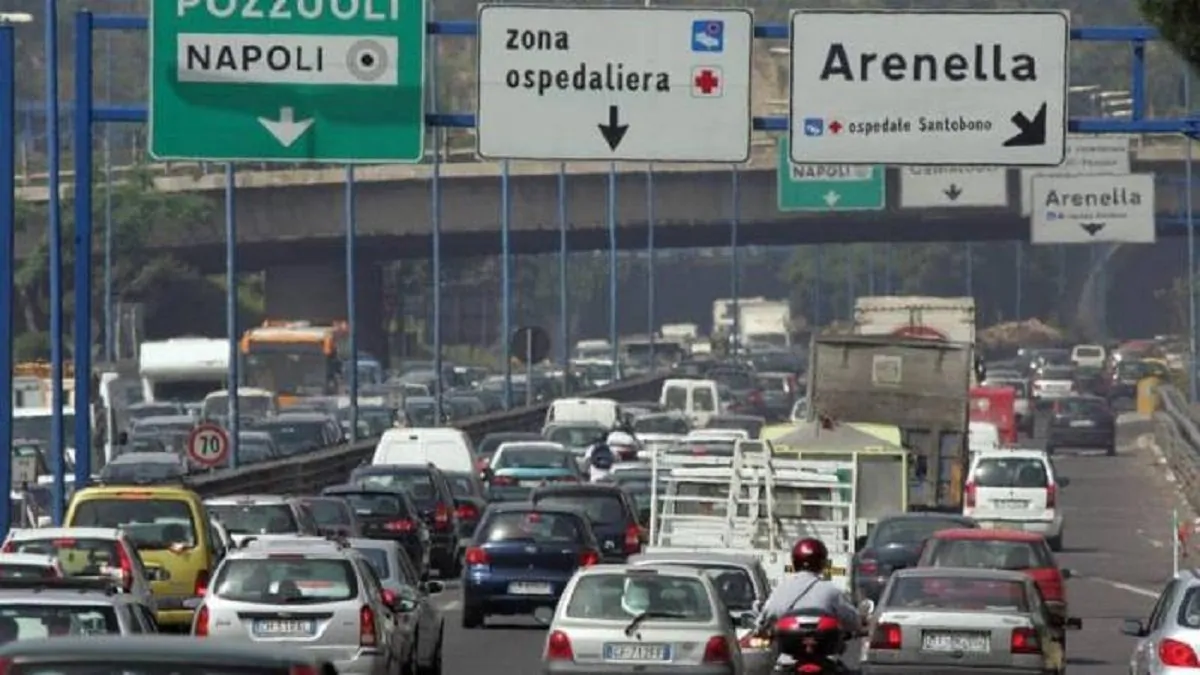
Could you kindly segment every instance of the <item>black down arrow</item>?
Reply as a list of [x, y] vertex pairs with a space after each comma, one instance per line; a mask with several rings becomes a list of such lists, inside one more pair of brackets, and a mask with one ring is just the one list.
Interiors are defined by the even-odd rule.
[[628, 124], [623, 125], [619, 123], [619, 107], [615, 105], [609, 106], [608, 121], [608, 125], [602, 124], [598, 125], [600, 132], [610, 147], [611, 150], [616, 151], [623, 139], [628, 129]]
[[950, 201], [954, 202], [962, 195], [962, 191], [957, 184], [952, 183], [944, 192]]
[[1087, 223], [1082, 223], [1081, 228], [1091, 236], [1093, 237], [1105, 227], [1105, 223], [1089, 222]]

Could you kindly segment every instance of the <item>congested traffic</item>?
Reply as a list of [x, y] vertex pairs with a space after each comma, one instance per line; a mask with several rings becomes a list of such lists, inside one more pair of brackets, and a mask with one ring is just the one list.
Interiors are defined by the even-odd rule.
[[[861, 333], [815, 335], [809, 348], [743, 345], [726, 353], [681, 355], [668, 365], [656, 400], [626, 401], [561, 394], [546, 396], [540, 429], [496, 432], [475, 438], [450, 424], [419, 424], [392, 402], [368, 461], [312, 494], [204, 495], [189, 485], [187, 471], [155, 472], [146, 466], [187, 456], [180, 448], [124, 448], [92, 483], [73, 491], [60, 527], [32, 521], [9, 531], [0, 555], [0, 658], [47, 663], [129, 659], [128, 672], [146, 672], [150, 664], [237, 665], [239, 672], [405, 674], [504, 668], [512, 672], [766, 675], [773, 672], [1024, 673], [1102, 672], [1113, 663], [1077, 659], [1114, 638], [1118, 629], [1160, 645], [1133, 673], [1158, 672], [1196, 659], [1187, 625], [1200, 582], [1178, 582], [1166, 592], [1179, 606], [1179, 625], [1142, 620], [1171, 568], [1147, 572], [1161, 545], [1127, 568], [1129, 579], [1107, 578], [1090, 552], [1153, 528], [1139, 509], [1096, 509], [1117, 484], [1132, 492], [1152, 480], [1132, 464], [1115, 408], [1127, 407], [1120, 378], [1153, 371], [1161, 355], [1152, 345], [1105, 345], [1098, 365], [1088, 349], [1029, 347], [997, 355], [964, 341]], [[1098, 597], [1131, 621], [1098, 641], [1090, 632]], [[919, 434], [934, 423], [959, 439], [950, 452]], [[275, 400], [265, 419], [276, 421], [313, 402]], [[102, 636], [118, 636], [139, 648], [105, 652]], [[183, 634], [143, 649], [136, 634]], [[868, 364], [866, 378], [839, 375], [846, 363]], [[945, 378], [930, 403], [929, 363]], [[966, 312], [960, 298], [945, 313]], [[139, 420], [124, 431], [138, 437]]]

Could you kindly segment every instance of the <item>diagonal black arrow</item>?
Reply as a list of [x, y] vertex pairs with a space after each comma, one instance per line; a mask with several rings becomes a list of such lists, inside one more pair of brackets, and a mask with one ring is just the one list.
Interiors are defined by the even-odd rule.
[[1093, 237], [1105, 227], [1105, 223], [1091, 222], [1087, 222], [1080, 225], [1083, 230]]
[[597, 125], [600, 131], [611, 150], [616, 151], [629, 128], [628, 124], [623, 125], [619, 123], [619, 107], [615, 105], [610, 105], [608, 113], [608, 123]]
[[1003, 143], [1003, 147], [1021, 147], [1045, 145], [1046, 141], [1047, 104], [1043, 103], [1031, 120], [1021, 111], [1016, 112], [1011, 118], [1012, 123], [1019, 129], [1018, 133], [1009, 138]]
[[954, 202], [961, 196], [962, 192], [961, 188], [954, 183], [952, 183], [947, 189], [943, 191], [944, 193], [950, 201]]

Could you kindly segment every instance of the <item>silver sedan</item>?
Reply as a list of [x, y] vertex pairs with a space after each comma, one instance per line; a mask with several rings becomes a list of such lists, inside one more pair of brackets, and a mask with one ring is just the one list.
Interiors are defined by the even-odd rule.
[[1080, 620], [1072, 618], [1059, 619], [1049, 612], [1034, 583], [1023, 573], [988, 569], [914, 568], [895, 572], [882, 594], [879, 606], [868, 606], [872, 611], [868, 640], [863, 646], [861, 672], [866, 675], [965, 675], [973, 671], [996, 675], [1048, 675], [1064, 673], [1066, 661], [1063, 645], [1053, 636], [1063, 628], [1080, 628]]

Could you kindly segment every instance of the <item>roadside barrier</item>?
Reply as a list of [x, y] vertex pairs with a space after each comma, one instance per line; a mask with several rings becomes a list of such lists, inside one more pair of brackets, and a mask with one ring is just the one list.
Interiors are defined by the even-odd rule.
[[[352, 470], [370, 459], [380, 438], [376, 437], [295, 457], [231, 470], [227, 469], [188, 478], [188, 484], [203, 497], [210, 497], [243, 494], [315, 494], [325, 487], [343, 482]], [[543, 425], [549, 402], [465, 420], [457, 425], [476, 443], [487, 434], [505, 431], [539, 431]], [[609, 398], [619, 401], [657, 400], [666, 375], [653, 375], [624, 381], [583, 394], [588, 398]]]
[[1200, 512], [1200, 414], [1183, 393], [1174, 386], [1164, 384], [1157, 388], [1158, 400], [1157, 410], [1153, 415], [1155, 440], [1167, 463], [1173, 472], [1184, 495], [1193, 508]]

